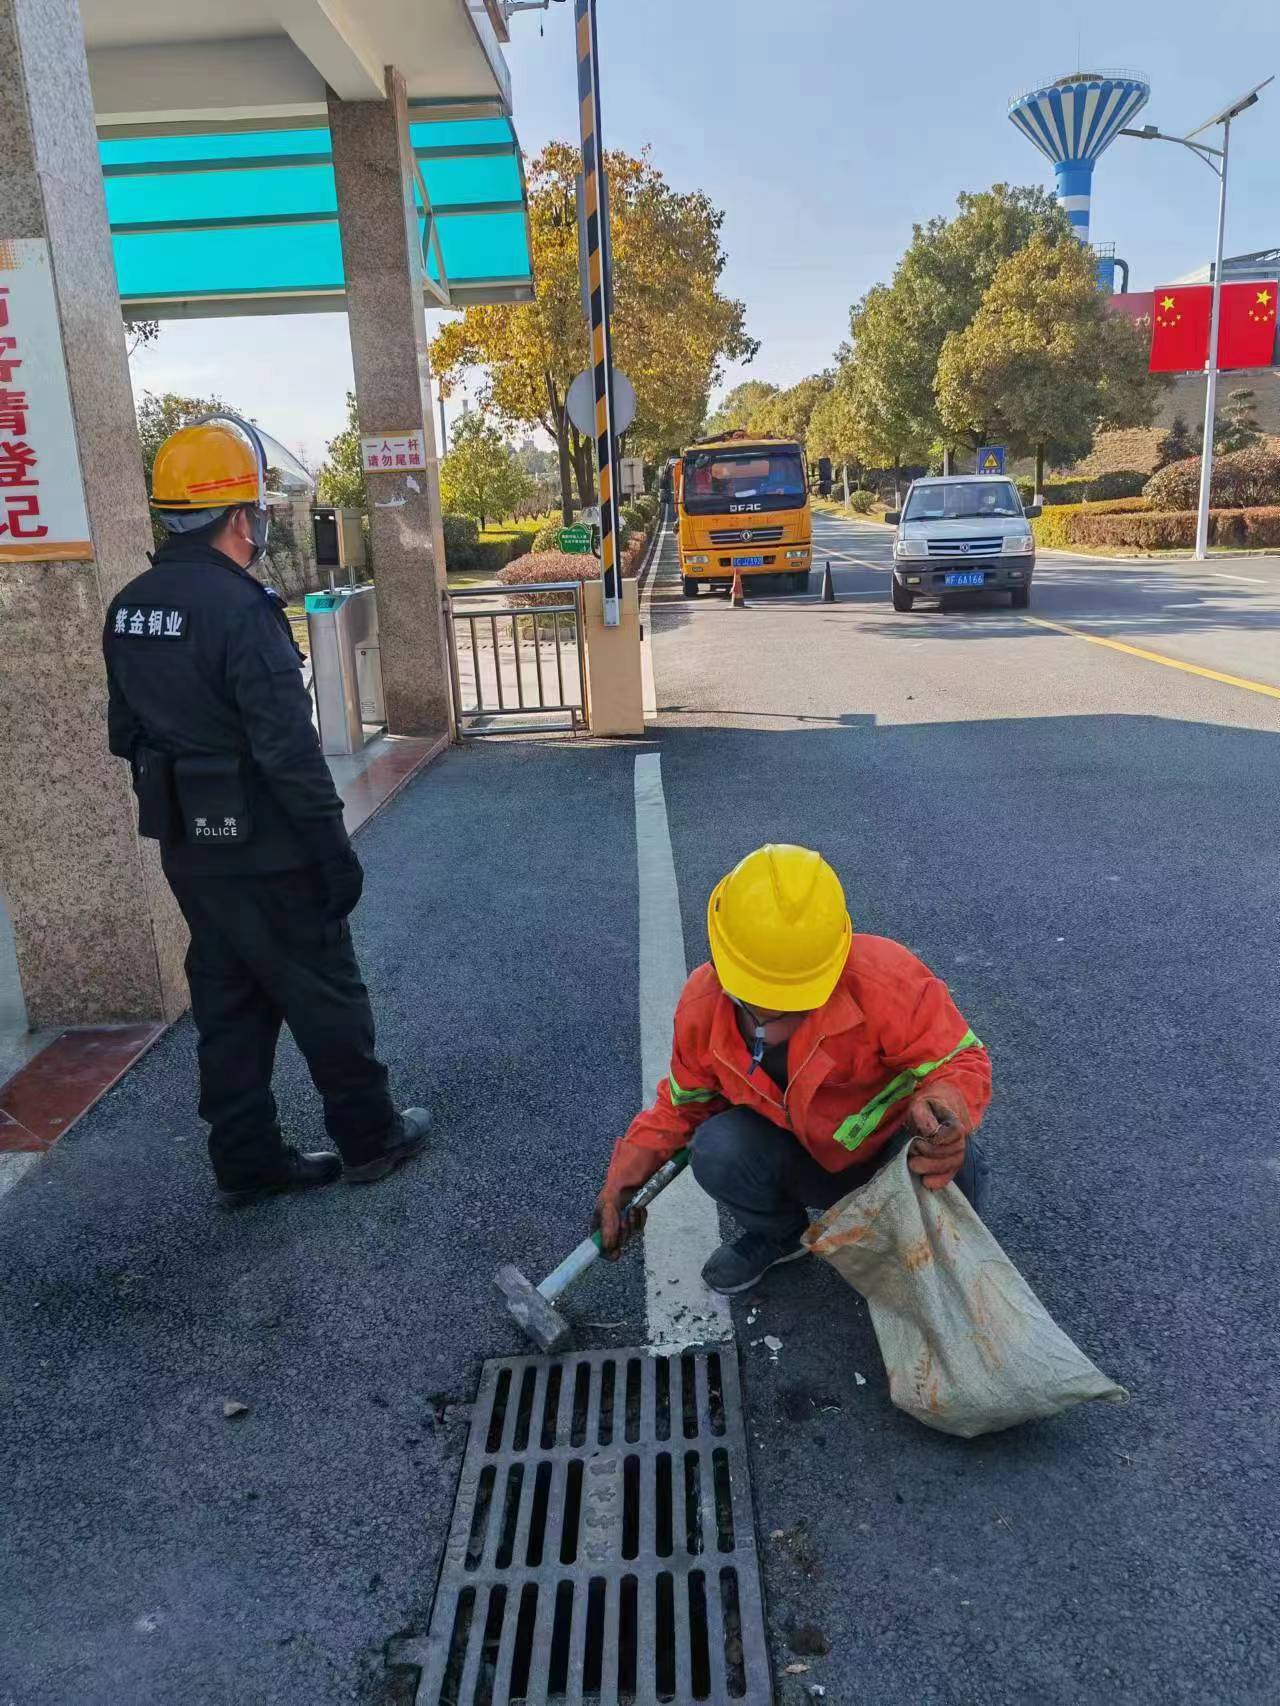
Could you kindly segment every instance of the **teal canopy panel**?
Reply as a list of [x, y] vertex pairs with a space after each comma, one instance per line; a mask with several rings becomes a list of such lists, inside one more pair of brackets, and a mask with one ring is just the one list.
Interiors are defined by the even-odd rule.
[[[343, 309], [345, 292], [330, 133], [319, 127], [102, 139], [100, 153], [121, 297], [127, 318], [165, 318]], [[518, 140], [507, 118], [444, 119], [411, 123], [410, 132], [419, 174], [417, 194], [429, 301], [444, 307], [532, 299], [533, 287], [526, 191]]]

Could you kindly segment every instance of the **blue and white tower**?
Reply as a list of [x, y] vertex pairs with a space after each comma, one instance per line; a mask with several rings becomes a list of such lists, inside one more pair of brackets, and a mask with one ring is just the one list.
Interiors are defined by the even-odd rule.
[[1016, 97], [1009, 105], [1009, 118], [1054, 165], [1058, 199], [1081, 242], [1088, 242], [1092, 174], [1096, 160], [1123, 127], [1128, 126], [1149, 99], [1149, 83], [1135, 72], [1078, 72]]

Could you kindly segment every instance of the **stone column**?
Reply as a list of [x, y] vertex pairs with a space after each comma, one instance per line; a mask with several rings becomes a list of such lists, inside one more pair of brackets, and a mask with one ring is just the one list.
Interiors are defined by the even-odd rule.
[[381, 656], [389, 729], [394, 733], [435, 737], [452, 732], [452, 712], [442, 608], [445, 574], [436, 438], [432, 416], [424, 296], [424, 273], [404, 83], [396, 69], [388, 68], [385, 102], [346, 102], [330, 93], [329, 112], [359, 422], [362, 434], [383, 436], [421, 430], [426, 448], [426, 471], [382, 470], [367, 472], [371, 551], [378, 607]]
[[99, 161], [82, 26], [76, 0], [0, 0], [0, 245], [33, 238], [46, 244], [88, 521], [88, 543], [73, 560], [0, 561], [0, 873], [8, 897], [26, 1006], [32, 1026], [177, 1015], [186, 1004], [181, 962], [186, 935], [149, 845], [139, 842], [127, 768], [107, 753], [101, 633], [106, 605], [121, 585], [145, 566], [151, 535]]

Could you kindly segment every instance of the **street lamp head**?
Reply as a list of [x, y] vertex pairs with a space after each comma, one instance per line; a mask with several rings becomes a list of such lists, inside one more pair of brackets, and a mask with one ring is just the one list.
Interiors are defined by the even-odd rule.
[[1242, 96], [1219, 111], [1199, 126], [1186, 134], [1188, 141], [1214, 126], [1229, 121], [1256, 103], [1260, 92], [1275, 80], [1273, 75], [1265, 79]]

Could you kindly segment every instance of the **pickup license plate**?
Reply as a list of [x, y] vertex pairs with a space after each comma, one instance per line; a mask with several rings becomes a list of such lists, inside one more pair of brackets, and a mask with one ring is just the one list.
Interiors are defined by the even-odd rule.
[[733, 557], [733, 567], [752, 567], [763, 566], [765, 561], [764, 556], [749, 556], [745, 557]]
[[944, 586], [983, 586], [985, 579], [985, 571], [981, 570], [948, 571], [944, 577]]

